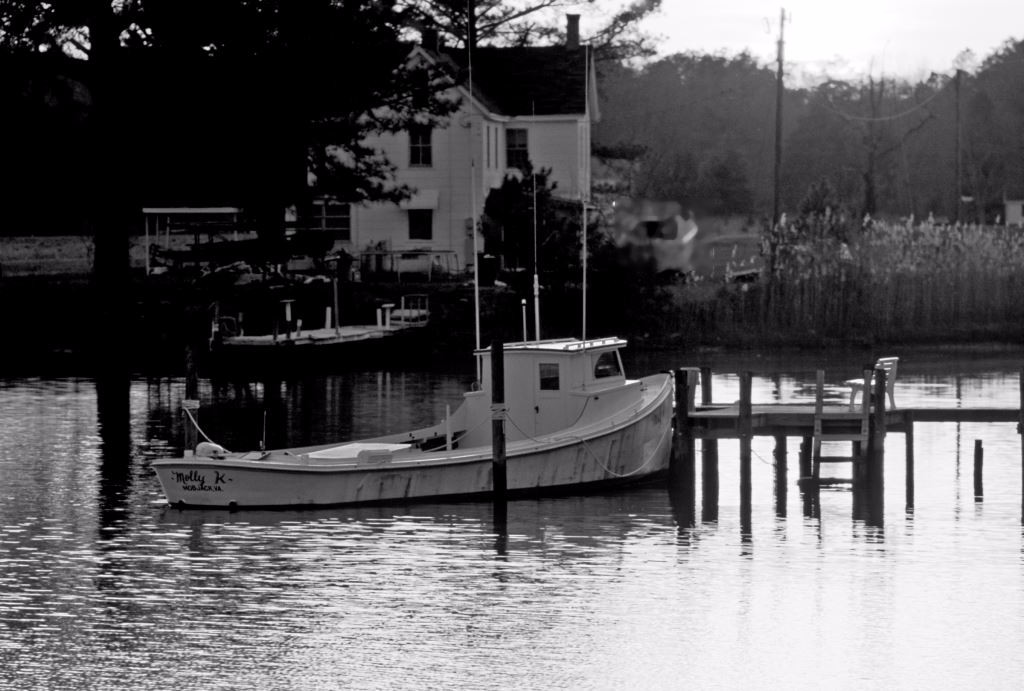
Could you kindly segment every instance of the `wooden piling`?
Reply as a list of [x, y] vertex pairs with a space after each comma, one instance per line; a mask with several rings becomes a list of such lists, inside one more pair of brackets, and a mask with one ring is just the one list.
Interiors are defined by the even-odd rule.
[[812, 459], [811, 476], [814, 481], [820, 480], [821, 456], [822, 418], [824, 407], [824, 382], [825, 374], [824, 370], [816, 370], [815, 406], [813, 436], [812, 445]]
[[182, 402], [183, 430], [184, 434], [183, 447], [185, 456], [192, 456], [199, 441], [198, 425], [199, 413], [199, 382], [197, 365], [194, 355], [194, 348], [188, 344], [185, 353], [185, 398]]
[[886, 432], [886, 373], [884, 369], [875, 369], [874, 374], [874, 390], [872, 394], [872, 406], [869, 443], [868, 476], [870, 482], [876, 483], [882, 478], [884, 471], [884, 448]]
[[787, 437], [784, 435], [775, 435], [775, 442], [774, 455], [776, 515], [779, 517], [786, 517], [787, 491]]
[[751, 398], [752, 372], [741, 372], [740, 378], [739, 420], [740, 452], [740, 486], [741, 524], [745, 520], [749, 523], [751, 508], [751, 444], [752, 422], [752, 407]]
[[339, 303], [338, 280], [335, 276], [332, 280], [332, 324], [327, 326], [333, 326], [336, 335], [339, 333]]
[[[702, 520], [710, 523], [718, 520], [719, 484], [718, 449], [718, 441], [714, 439], [703, 439], [701, 443], [702, 451]], [[700, 368], [701, 405], [711, 405], [713, 398], [713, 384], [712, 369], [706, 366]]]
[[1024, 524], [1024, 368], [1022, 368], [1019, 378], [1019, 403], [1017, 431], [1021, 438], [1021, 478], [1022, 524]]
[[696, 455], [691, 416], [695, 409], [695, 397], [698, 380], [698, 370], [691, 368], [679, 368], [674, 371], [676, 403], [675, 414], [675, 426], [673, 442], [673, 454], [670, 471], [670, 479], [685, 525], [693, 525], [695, 508], [695, 473]]
[[700, 368], [701, 402], [702, 405], [711, 405], [712, 401], [712, 371], [711, 367], [705, 366]]
[[676, 400], [675, 417], [675, 434], [677, 461], [681, 464], [681, 468], [690, 470], [689, 476], [693, 478], [693, 466], [695, 461], [694, 438], [692, 433], [690, 415], [695, 411], [695, 396], [698, 372], [694, 368], [680, 368], [674, 371]]
[[976, 439], [974, 447], [974, 467], [973, 465], [974, 493], [975, 501], [980, 502], [983, 498], [983, 459], [984, 453], [982, 440]]
[[813, 442], [812, 437], [804, 436], [802, 439], [799, 451], [799, 471], [801, 479], [810, 478], [812, 470], [811, 466], [812, 456], [812, 448]]
[[913, 415], [907, 412], [904, 417], [905, 427], [906, 459], [906, 505], [908, 510], [913, 508], [914, 504], [915, 483], [914, 474], [914, 426]]
[[503, 341], [496, 340], [492, 343], [491, 356], [492, 420], [492, 479], [493, 499], [497, 502], [505, 501], [507, 494], [506, 442], [505, 435], [505, 415]]
[[183, 446], [184, 448], [183, 456], [193, 456], [196, 448], [199, 442], [198, 425], [200, 401], [196, 399], [184, 399], [182, 403], [184, 438]]
[[867, 456], [870, 452], [871, 396], [870, 384], [873, 371], [873, 364], [867, 364], [862, 368], [863, 385], [860, 410], [861, 414], [861, 434], [863, 438], [853, 444], [853, 475], [855, 482], [863, 480], [867, 475]]

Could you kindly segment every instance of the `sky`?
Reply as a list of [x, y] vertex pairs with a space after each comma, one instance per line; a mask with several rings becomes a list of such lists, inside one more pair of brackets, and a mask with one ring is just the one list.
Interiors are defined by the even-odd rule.
[[925, 78], [932, 72], [952, 73], [957, 55], [966, 48], [974, 52], [978, 64], [1007, 39], [1024, 37], [1024, 3], [1019, 0], [852, 0], [824, 0], [664, 0], [659, 14], [644, 21], [644, 28], [655, 37], [661, 55], [687, 51], [736, 53], [745, 49], [762, 62], [774, 62], [781, 6], [786, 8], [788, 18], [785, 27], [785, 59], [788, 78], [806, 82], [820, 81], [823, 76], [842, 78], [884, 74], [912, 79]]

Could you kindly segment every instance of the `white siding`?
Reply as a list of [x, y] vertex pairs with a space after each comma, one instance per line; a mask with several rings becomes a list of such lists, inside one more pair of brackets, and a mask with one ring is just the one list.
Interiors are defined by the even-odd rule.
[[530, 118], [512, 119], [506, 124], [506, 128], [520, 128], [528, 130], [528, 141], [529, 157], [535, 168], [552, 168], [551, 179], [556, 182], [555, 196], [577, 200], [581, 186], [589, 178], [584, 178], [584, 166], [580, 154], [581, 143], [580, 130], [581, 126], [589, 130], [589, 123], [577, 116], [569, 116], [563, 120], [544, 119], [535, 121]]
[[[385, 249], [396, 251], [418, 249], [455, 251], [460, 269], [472, 265], [472, 235], [467, 226], [472, 214], [470, 179], [475, 183], [477, 213], [482, 213], [487, 191], [500, 185], [506, 173], [505, 129], [514, 127], [528, 129], [529, 156], [535, 166], [553, 169], [551, 179], [557, 183], [555, 195], [578, 200], [582, 188], [589, 197], [590, 177], [590, 122], [585, 116], [568, 115], [563, 118], [497, 118], [465, 103], [451, 118], [447, 128], [434, 130], [432, 137], [432, 165], [428, 167], [409, 167], [409, 139], [406, 133], [371, 138], [366, 143], [383, 151], [397, 168], [396, 180], [417, 190], [437, 190], [437, 207], [433, 211], [433, 236], [431, 240], [409, 240], [407, 211], [397, 205], [378, 203], [353, 206], [351, 242], [338, 244], [356, 254], [383, 241]], [[490, 128], [490, 166], [485, 148], [487, 142], [486, 126]], [[478, 247], [484, 249], [481, 236]]]
[[[432, 240], [409, 240], [407, 212], [398, 205], [387, 203], [367, 204], [357, 207], [353, 215], [353, 239], [351, 251], [359, 252], [382, 241], [387, 249], [397, 251], [415, 249], [450, 250], [457, 254], [459, 267], [463, 268], [472, 263], [472, 236], [467, 227], [468, 220], [472, 217], [472, 196], [470, 181], [475, 175], [477, 212], [482, 211], [485, 196], [484, 179], [491, 184], [500, 184], [500, 172], [495, 166], [492, 153], [492, 168], [487, 170], [484, 147], [485, 137], [481, 113], [464, 105], [451, 119], [447, 128], [434, 130], [432, 137], [432, 163], [431, 167], [409, 166], [409, 136], [403, 133], [372, 138], [366, 143], [382, 150], [397, 167], [396, 181], [419, 190], [437, 190], [438, 203], [434, 211]], [[498, 128], [493, 128], [491, 133], [492, 143]]]

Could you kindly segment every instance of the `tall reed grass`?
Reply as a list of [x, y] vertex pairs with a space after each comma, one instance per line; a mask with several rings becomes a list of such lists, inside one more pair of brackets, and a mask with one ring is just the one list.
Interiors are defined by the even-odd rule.
[[823, 215], [776, 227], [763, 235], [765, 266], [760, 282], [745, 286], [692, 283], [674, 291], [672, 315], [661, 324], [667, 332], [701, 331], [695, 340], [706, 342], [826, 342], [923, 341], [1021, 338], [1024, 333], [1024, 231], [1015, 228], [906, 222], [894, 223], [870, 221], [855, 229]]

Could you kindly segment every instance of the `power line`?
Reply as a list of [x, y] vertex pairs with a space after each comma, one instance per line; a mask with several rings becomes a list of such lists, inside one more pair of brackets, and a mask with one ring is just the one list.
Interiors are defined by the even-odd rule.
[[848, 120], [868, 122], [884, 122], [899, 119], [908, 115], [922, 108], [930, 103], [941, 95], [942, 91], [940, 90], [925, 100], [904, 111], [892, 115], [875, 117], [851, 115], [840, 110], [831, 100], [828, 96], [824, 96], [824, 101], [827, 105], [827, 109]]

